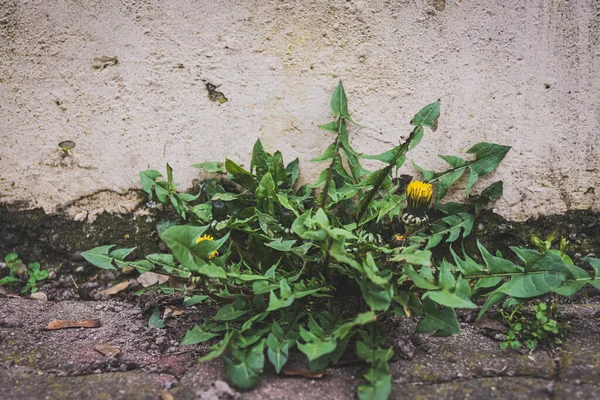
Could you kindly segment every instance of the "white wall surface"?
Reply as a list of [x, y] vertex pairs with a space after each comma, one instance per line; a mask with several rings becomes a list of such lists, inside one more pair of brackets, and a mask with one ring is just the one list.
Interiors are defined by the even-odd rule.
[[[167, 161], [174, 167], [177, 181], [188, 187], [198, 173], [190, 164], [231, 158], [249, 165], [250, 150], [258, 137], [269, 151], [281, 150], [287, 162], [299, 156], [304, 180], [313, 179], [321, 166], [309, 163], [334, 138], [316, 126], [331, 121], [329, 99], [340, 77], [344, 80], [352, 117], [363, 126], [349, 135], [357, 151], [372, 155], [387, 150], [409, 132], [409, 119], [424, 105], [441, 98], [442, 112], [437, 133], [429, 132], [411, 158], [430, 170], [446, 167], [437, 154], [461, 155], [476, 142], [487, 141], [514, 146], [497, 172], [476, 186], [477, 191], [494, 180], [505, 180], [505, 196], [493, 207], [506, 218], [520, 219], [574, 209], [600, 209], [600, 0], [449, 0], [444, 9], [443, 0], [357, 1], [353, 0], [275, 1], [106, 0], [101, 2], [76, 0], [0, 0], [0, 203], [26, 202], [23, 207], [42, 207], [50, 213], [70, 203], [87, 210], [128, 211], [136, 196], [118, 196], [138, 187], [138, 170], [163, 168]], [[225, 105], [209, 101], [204, 82], [216, 84], [229, 100]], [[67, 139], [76, 143], [71, 156], [62, 158], [58, 143]], [[117, 56], [118, 63], [101, 68], [100, 58]]]

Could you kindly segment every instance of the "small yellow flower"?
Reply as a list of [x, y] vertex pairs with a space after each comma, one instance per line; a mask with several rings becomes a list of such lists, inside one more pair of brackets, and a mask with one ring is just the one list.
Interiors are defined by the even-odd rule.
[[[196, 243], [197, 244], [205, 240], [213, 241], [214, 239], [215, 238], [210, 235], [206, 234], [202, 236], [197, 238]], [[213, 251], [209, 256], [209, 257], [207, 258], [212, 259], [218, 256], [218, 251]]]
[[402, 220], [405, 224], [412, 225], [420, 225], [428, 221], [428, 218], [426, 214], [432, 198], [433, 190], [432, 185], [428, 183], [417, 181], [413, 181], [408, 185], [406, 193], [407, 208], [402, 216]]

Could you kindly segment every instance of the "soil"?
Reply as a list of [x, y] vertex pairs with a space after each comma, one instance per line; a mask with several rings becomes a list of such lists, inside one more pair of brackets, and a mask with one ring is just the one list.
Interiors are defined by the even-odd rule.
[[[181, 316], [168, 318], [164, 329], [148, 328], [148, 319], [156, 308], [162, 311], [168, 306], [181, 306], [182, 296], [150, 294], [134, 296], [135, 290], [126, 290], [114, 295], [98, 295], [99, 291], [124, 280], [134, 280], [136, 276], [96, 269], [82, 259], [80, 251], [101, 245], [115, 244], [119, 247], [137, 247], [138, 256], [165, 250], [156, 234], [156, 224], [176, 216], [144, 205], [142, 210], [126, 215], [102, 214], [91, 224], [73, 221], [59, 215], [47, 215], [41, 210], [17, 211], [0, 206], [0, 255], [16, 251], [26, 263], [39, 261], [52, 275], [38, 286], [50, 301], [40, 301], [0, 294], [0, 397], [8, 399], [61, 399], [65, 398], [108, 399], [353, 399], [366, 367], [356, 363], [327, 369], [321, 379], [280, 377], [267, 365], [261, 383], [253, 391], [240, 393], [228, 386], [221, 361], [198, 363], [196, 359], [207, 352], [207, 345], [179, 346], [185, 332], [215, 311], [205, 305], [182, 309]], [[600, 300], [596, 291], [589, 290], [563, 304], [562, 321], [571, 325], [564, 345], [554, 349], [537, 349], [533, 352], [499, 351], [500, 332], [476, 323], [473, 313], [460, 312], [462, 333], [445, 339], [414, 333], [415, 319], [407, 318], [396, 320], [391, 337], [396, 345], [394, 358], [390, 365], [393, 378], [392, 399], [500, 398], [509, 399], [600, 398], [597, 372], [600, 367]], [[483, 212], [476, 224], [477, 238], [491, 251], [510, 252], [508, 246], [526, 244], [531, 232], [543, 238], [556, 229], [570, 241], [569, 254], [575, 259], [597, 253], [600, 248], [600, 214], [573, 210], [565, 215], [546, 217], [522, 223], [510, 222], [491, 212]], [[40, 329], [55, 320], [100, 320], [101, 327], [54, 330]], [[103, 355], [98, 345], [119, 350], [117, 355]], [[474, 255], [475, 241], [465, 240], [466, 251]], [[291, 367], [304, 368], [301, 359], [292, 357]], [[0, 267], [0, 276], [7, 272]]]

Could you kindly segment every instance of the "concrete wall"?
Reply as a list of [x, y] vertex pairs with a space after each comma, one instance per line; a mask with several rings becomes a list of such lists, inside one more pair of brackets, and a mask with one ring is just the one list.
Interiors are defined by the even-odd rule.
[[[231, 158], [249, 165], [249, 153], [257, 136], [270, 151], [281, 150], [288, 162], [299, 156], [304, 180], [314, 177], [320, 166], [308, 162], [325, 148], [333, 137], [316, 126], [330, 121], [329, 98], [340, 77], [344, 80], [352, 114], [363, 128], [351, 130], [351, 139], [357, 150], [371, 155], [388, 149], [408, 133], [410, 118], [424, 105], [441, 98], [442, 112], [437, 133], [427, 133], [420, 147], [412, 155], [423, 167], [441, 169], [445, 164], [436, 154], [461, 154], [477, 141], [489, 141], [514, 146], [502, 166], [488, 181], [503, 179], [506, 193], [494, 208], [505, 217], [516, 219], [577, 209], [600, 210], [600, 144], [600, 4], [599, 0], [450, 0], [444, 7], [444, 0], [305, 1], [109, 0], [94, 2], [78, 0], [0, 0], [0, 203], [24, 202], [22, 207], [41, 207], [50, 212], [66, 205], [82, 219], [81, 210], [128, 211], [137, 200], [127, 190], [138, 187], [138, 170], [149, 168], [163, 170], [167, 161], [174, 167], [177, 180], [187, 187], [198, 172], [190, 164]], [[209, 99], [205, 83], [217, 84], [229, 101], [222, 105]], [[76, 145], [65, 158], [57, 143], [69, 140]]]

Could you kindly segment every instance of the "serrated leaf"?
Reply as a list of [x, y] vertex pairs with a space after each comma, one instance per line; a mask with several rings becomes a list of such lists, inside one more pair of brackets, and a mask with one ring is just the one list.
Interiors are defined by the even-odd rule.
[[210, 353], [198, 359], [199, 362], [209, 361], [219, 357], [224, 353], [233, 335], [234, 331], [230, 331], [232, 332], [228, 332], [220, 342], [210, 348], [212, 349]]
[[287, 308], [288, 307], [294, 302], [295, 298], [293, 295], [286, 298], [278, 298], [275, 294], [273, 290], [270, 291], [269, 305], [267, 309], [267, 311], [272, 311], [283, 308]]
[[187, 331], [185, 336], [180, 344], [181, 346], [197, 344], [202, 343], [214, 337], [218, 336], [218, 334], [210, 332], [206, 332], [201, 329], [197, 324], [192, 329]]
[[227, 375], [234, 387], [243, 390], [249, 390], [255, 387], [258, 383], [264, 367], [264, 349], [265, 341], [261, 340], [248, 351], [244, 354], [242, 359], [237, 362], [228, 358], [224, 358]]
[[240, 310], [236, 309], [234, 303], [230, 303], [220, 308], [217, 313], [213, 318], [213, 320], [220, 321], [231, 321], [236, 319], [250, 311], [249, 309], [244, 310]]

